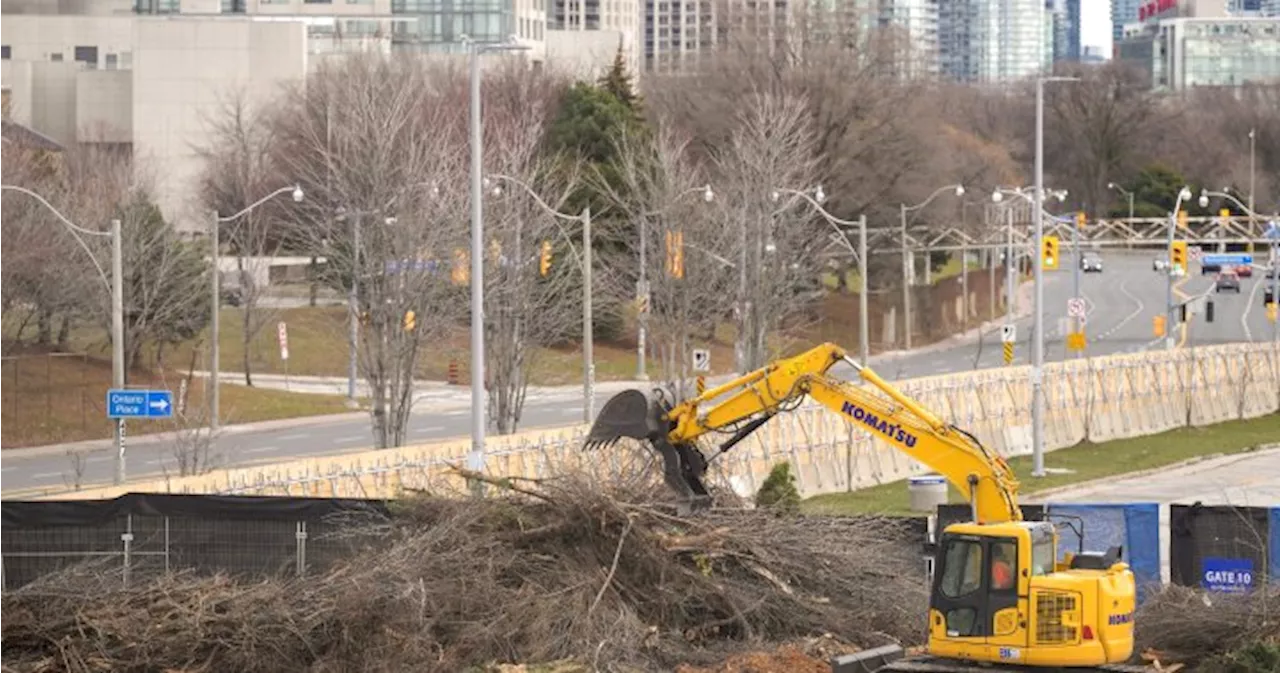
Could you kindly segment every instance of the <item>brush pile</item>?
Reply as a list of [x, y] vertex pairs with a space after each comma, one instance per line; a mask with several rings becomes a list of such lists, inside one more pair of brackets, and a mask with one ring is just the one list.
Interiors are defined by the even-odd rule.
[[522, 487], [503, 480], [504, 493], [477, 500], [419, 495], [397, 504], [391, 518], [363, 514], [342, 523], [358, 553], [331, 567], [301, 578], [244, 579], [180, 572], [123, 585], [120, 575], [74, 570], [34, 583], [3, 597], [3, 658], [5, 671], [167, 671], [310, 672], [453, 671], [497, 663], [574, 660], [601, 671], [673, 670], [680, 664], [709, 664], [728, 655], [823, 636], [861, 647], [922, 641], [927, 600], [916, 537], [894, 521], [789, 515], [764, 510], [724, 509], [682, 518], [653, 504], [647, 491], [606, 490], [585, 480], [562, 478], [553, 483]]
[[1207, 593], [1198, 589], [1169, 585], [1144, 602], [1135, 618], [1138, 647], [1146, 659], [1157, 659], [1163, 663], [1184, 663], [1192, 670], [1220, 673], [1225, 670], [1220, 658], [1256, 645], [1280, 649], [1280, 586], [1264, 586], [1248, 594]]

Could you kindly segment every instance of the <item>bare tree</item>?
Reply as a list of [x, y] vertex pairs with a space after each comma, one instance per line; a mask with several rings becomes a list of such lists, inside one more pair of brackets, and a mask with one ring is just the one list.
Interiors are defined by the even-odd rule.
[[272, 158], [278, 170], [301, 184], [308, 197], [294, 213], [290, 236], [300, 251], [327, 259], [319, 280], [346, 293], [354, 281], [358, 299], [352, 310], [359, 322], [358, 370], [371, 390], [373, 438], [379, 447], [398, 446], [404, 441], [414, 399], [414, 374], [425, 349], [449, 336], [466, 304], [466, 287], [451, 274], [459, 251], [466, 251], [466, 145], [461, 142], [464, 106], [456, 105], [462, 92], [457, 75], [443, 66], [428, 66], [424, 60], [357, 56], [320, 68], [302, 88], [292, 91], [272, 109]]
[[816, 250], [825, 243], [824, 231], [812, 215], [798, 218], [787, 214], [794, 197], [786, 195], [776, 203], [770, 197], [780, 186], [816, 184], [818, 163], [812, 117], [805, 97], [787, 92], [761, 87], [746, 96], [734, 120], [734, 128], [728, 143], [714, 155], [714, 181], [726, 195], [720, 203], [724, 217], [716, 250], [734, 250], [739, 282], [737, 297], [739, 371], [760, 368], [771, 356], [765, 338], [798, 314], [807, 298], [805, 292], [819, 289]]
[[1123, 64], [1109, 64], [1099, 68], [1084, 68], [1074, 72], [1082, 81], [1051, 88], [1045, 92], [1046, 106], [1054, 132], [1046, 135], [1046, 170], [1053, 172], [1055, 184], [1067, 187], [1087, 211], [1096, 212], [1112, 199], [1106, 184], [1117, 176], [1134, 172], [1143, 163], [1142, 156], [1150, 156], [1150, 135], [1177, 115], [1177, 107], [1161, 105], [1131, 66]]
[[[527, 74], [519, 64], [508, 64], [487, 77], [492, 86], [486, 93], [485, 115], [486, 143], [485, 166], [494, 172], [489, 184], [495, 189], [487, 203], [486, 233], [489, 243], [484, 291], [485, 311], [485, 359], [489, 413], [499, 434], [515, 433], [520, 421], [530, 376], [542, 348], [580, 336], [584, 261], [582, 221], [563, 211], [579, 182], [580, 162], [563, 156], [546, 156], [542, 141], [553, 112], [552, 107], [566, 83], [552, 76]], [[551, 265], [544, 276], [541, 266], [543, 247], [550, 253]], [[597, 274], [605, 269], [596, 265]]]
[[[617, 156], [611, 173], [619, 187], [614, 188], [601, 170], [593, 181], [635, 226], [635, 239], [626, 241], [629, 260], [643, 258], [649, 301], [648, 312], [638, 316], [647, 323], [649, 347], [657, 353], [662, 381], [678, 396], [683, 396], [696, 335], [714, 334], [718, 318], [725, 315], [724, 297], [736, 292], [735, 264], [717, 252], [723, 228], [714, 204], [704, 201], [708, 182], [705, 171], [693, 160], [690, 135], [658, 116], [648, 132], [629, 132], [616, 140]], [[614, 269], [613, 278], [628, 289], [640, 286], [639, 264]]]
[[[250, 105], [244, 91], [236, 91], [210, 121], [212, 134], [209, 145], [201, 150], [205, 163], [202, 191], [205, 207], [220, 216], [228, 216], [241, 211], [280, 185], [271, 181], [282, 173], [274, 165], [272, 129]], [[283, 226], [271, 210], [255, 209], [234, 221], [220, 224], [220, 238], [235, 256], [237, 265], [236, 282], [222, 285], [236, 295], [242, 316], [243, 371], [246, 385], [252, 386], [252, 343], [266, 326], [275, 320], [279, 312], [261, 304], [269, 286], [269, 258], [277, 256], [285, 240]]]

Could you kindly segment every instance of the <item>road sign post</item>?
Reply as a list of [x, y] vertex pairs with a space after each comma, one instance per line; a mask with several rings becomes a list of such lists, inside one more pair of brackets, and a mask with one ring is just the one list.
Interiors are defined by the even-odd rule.
[[107, 417], [115, 422], [118, 433], [117, 450], [118, 471], [117, 475], [122, 484], [125, 471], [125, 418], [151, 418], [156, 419], [171, 418], [173, 414], [173, 402], [171, 390], [143, 390], [109, 389], [106, 396]]
[[1007, 365], [1011, 365], [1014, 359], [1014, 343], [1003, 343], [1003, 351], [1004, 363]]
[[1003, 346], [1003, 351], [1004, 361], [1006, 365], [1011, 365], [1014, 359], [1014, 351], [1016, 339], [1016, 325], [1012, 324], [1004, 324], [1001, 329], [1001, 339]]
[[285, 321], [278, 322], [278, 340], [280, 352], [280, 356], [283, 362], [284, 366], [285, 387], [287, 392], [289, 389], [289, 374], [288, 365], [289, 355], [287, 335], [287, 327]]

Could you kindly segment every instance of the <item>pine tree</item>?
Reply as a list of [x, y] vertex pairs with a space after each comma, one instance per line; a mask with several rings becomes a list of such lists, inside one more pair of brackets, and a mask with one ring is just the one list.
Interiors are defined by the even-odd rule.
[[621, 40], [620, 41], [612, 65], [598, 81], [600, 87], [611, 94], [638, 117], [641, 111], [641, 98], [635, 91], [631, 77], [627, 70], [627, 66]]

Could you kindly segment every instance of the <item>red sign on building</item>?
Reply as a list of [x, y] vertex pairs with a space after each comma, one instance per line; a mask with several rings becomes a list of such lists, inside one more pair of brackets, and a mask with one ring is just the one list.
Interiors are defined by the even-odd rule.
[[1156, 18], [1166, 13], [1177, 9], [1178, 4], [1177, 0], [1151, 0], [1139, 6], [1139, 17], [1140, 21], [1144, 21]]

